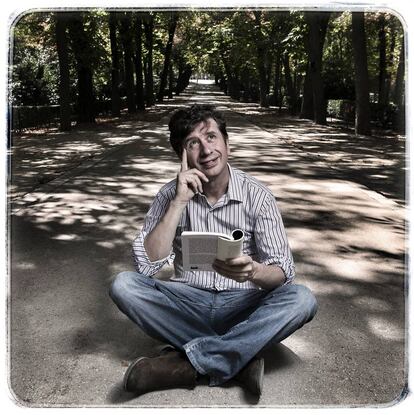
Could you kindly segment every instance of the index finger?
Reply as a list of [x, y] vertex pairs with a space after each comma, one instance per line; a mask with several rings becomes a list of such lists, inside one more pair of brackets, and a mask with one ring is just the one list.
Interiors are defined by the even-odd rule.
[[181, 164], [181, 172], [186, 171], [188, 170], [187, 153], [186, 149], [184, 148], [183, 150]]

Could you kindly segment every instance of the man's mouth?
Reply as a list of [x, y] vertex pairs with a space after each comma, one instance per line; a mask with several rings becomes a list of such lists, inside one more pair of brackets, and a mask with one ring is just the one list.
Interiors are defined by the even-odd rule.
[[207, 168], [208, 169], [213, 167], [217, 164], [219, 157], [215, 157], [217, 158], [207, 160], [200, 162], [200, 164], [203, 168]]

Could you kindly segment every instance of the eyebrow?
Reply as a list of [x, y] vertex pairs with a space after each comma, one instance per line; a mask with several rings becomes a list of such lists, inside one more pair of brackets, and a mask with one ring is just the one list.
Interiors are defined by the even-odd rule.
[[[194, 136], [190, 135], [192, 136], [190, 136], [184, 139], [184, 143], [185, 143], [190, 140], [194, 139], [198, 139], [200, 137]], [[206, 131], [205, 135], [215, 134], [216, 136], [217, 132], [214, 130], [209, 130], [207, 131]]]
[[194, 139], [198, 139], [198, 137], [193, 136], [189, 136], [191, 137], [186, 137], [188, 138], [184, 139], [183, 144], [185, 144], [190, 141]]

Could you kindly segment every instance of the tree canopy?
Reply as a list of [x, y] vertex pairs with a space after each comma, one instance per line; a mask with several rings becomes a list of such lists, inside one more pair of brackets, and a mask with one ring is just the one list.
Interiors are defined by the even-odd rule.
[[[113, 11], [102, 9], [83, 11], [30, 12], [21, 16], [11, 29], [12, 47], [11, 59], [10, 102], [18, 115], [21, 108], [31, 106], [60, 106], [60, 125], [70, 129], [71, 122], [93, 122], [98, 114], [109, 113], [119, 117], [122, 109], [134, 114], [184, 90], [192, 77], [206, 77], [215, 81], [225, 93], [237, 100], [260, 103], [261, 107], [276, 106], [293, 114], [325, 124], [327, 113], [334, 117], [352, 117], [356, 114], [371, 114], [369, 121], [383, 127], [402, 128], [404, 119], [404, 32], [398, 18], [390, 13], [378, 12], [361, 13], [356, 27], [352, 12], [335, 12], [285, 11], [241, 8], [226, 11], [181, 10], [177, 11], [143, 10]], [[367, 85], [360, 85], [358, 73], [367, 73]], [[356, 42], [351, 37], [357, 30], [365, 35]], [[366, 61], [357, 60], [365, 50]], [[365, 101], [360, 100], [362, 87]], [[71, 119], [64, 124], [62, 117]]]

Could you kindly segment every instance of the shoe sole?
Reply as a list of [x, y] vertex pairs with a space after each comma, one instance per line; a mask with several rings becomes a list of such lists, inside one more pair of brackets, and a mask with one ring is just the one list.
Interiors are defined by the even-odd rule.
[[130, 365], [125, 373], [123, 383], [124, 390], [130, 392], [127, 387], [128, 379], [131, 372], [137, 364], [141, 361], [145, 359], [149, 359], [146, 357], [141, 357], [136, 359], [130, 364]]
[[157, 348], [158, 353], [159, 357], [160, 355], [164, 355], [171, 352], [178, 352], [178, 350], [173, 346], [169, 344], [167, 344]]
[[262, 393], [264, 380], [264, 359], [262, 358], [260, 358], [258, 364], [259, 362], [259, 373], [260, 371], [259, 380], [258, 391], [257, 396], [260, 397]]

